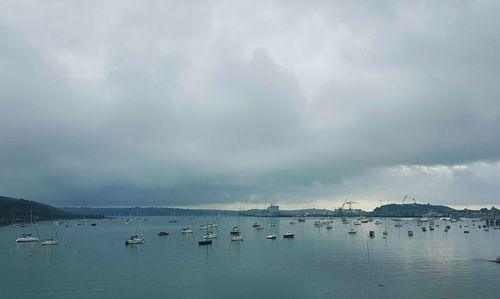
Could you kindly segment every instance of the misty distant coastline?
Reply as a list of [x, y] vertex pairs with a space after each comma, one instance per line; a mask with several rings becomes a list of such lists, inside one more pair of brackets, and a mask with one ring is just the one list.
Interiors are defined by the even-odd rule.
[[478, 210], [472, 210], [468, 209], [458, 210], [445, 206], [441, 205], [421, 204], [413, 203], [411, 204], [388, 204], [376, 208], [371, 212], [358, 209], [353, 210], [343, 209], [330, 210], [326, 209], [318, 209], [280, 210], [277, 214], [269, 215], [267, 209], [252, 209], [243, 211], [216, 209], [192, 209], [160, 207], [107, 207], [103, 208], [95, 207], [61, 207], [62, 210], [72, 213], [82, 215], [101, 215], [109, 217], [123, 217], [139, 215], [142, 216], [181, 216], [185, 217], [194, 216], [214, 217], [219, 215], [224, 216], [234, 216], [271, 217], [296, 217], [300, 216], [309, 217], [479, 217], [500, 216], [500, 211], [493, 206], [491, 209], [485, 208]]
[[271, 215], [267, 209], [251, 209], [242, 211], [219, 209], [198, 209], [159, 207], [55, 207], [34, 201], [0, 196], [0, 225], [5, 225], [17, 222], [30, 222], [31, 212], [35, 221], [63, 219], [94, 218], [142, 216], [201, 217], [236, 216], [267, 217], [296, 217], [300, 216], [307, 217], [500, 217], [500, 211], [494, 207], [475, 210], [466, 209], [458, 210], [442, 205], [420, 204], [415, 203], [407, 204], [389, 204], [380, 206], [371, 211], [364, 211], [360, 209], [344, 209], [340, 208], [335, 210], [321, 209], [278, 210]]

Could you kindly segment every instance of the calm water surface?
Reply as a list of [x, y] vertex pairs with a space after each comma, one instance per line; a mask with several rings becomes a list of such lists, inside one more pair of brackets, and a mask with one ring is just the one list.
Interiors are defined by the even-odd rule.
[[[468, 220], [451, 224], [440, 220], [435, 231], [422, 232], [414, 220], [403, 221], [403, 228], [394, 227], [395, 222], [388, 221], [389, 234], [387, 239], [381, 238], [385, 224], [377, 225], [373, 222], [357, 226], [357, 235], [348, 235], [349, 226], [335, 218], [332, 230], [314, 227], [312, 219], [291, 226], [289, 218], [222, 217], [218, 221], [218, 239], [210, 246], [198, 246], [197, 242], [204, 232], [198, 227], [214, 220], [198, 216], [194, 222], [185, 217], [177, 217], [178, 223], [169, 223], [170, 217], [147, 217], [149, 221], [127, 224], [121, 219], [97, 221], [97, 226], [84, 225], [76, 226], [77, 220], [69, 221], [70, 227], [57, 226], [60, 244], [56, 246], [41, 246], [37, 244], [15, 244], [16, 237], [24, 232], [31, 232], [32, 228], [0, 227], [0, 266], [2, 273], [0, 280], [0, 298], [268, 298], [500, 298], [500, 264], [488, 262], [500, 255], [500, 230], [491, 229], [487, 232], [473, 227], [484, 223]], [[124, 241], [139, 230], [143, 232], [146, 240], [144, 245], [125, 246]], [[244, 238], [243, 242], [230, 242], [229, 230], [239, 224]], [[37, 225], [42, 238], [50, 237], [51, 223], [43, 222]], [[181, 228], [190, 226], [194, 232], [191, 236], [181, 235]], [[288, 231], [296, 232], [295, 239], [283, 239], [282, 234]], [[253, 222], [260, 222], [265, 228], [259, 231], [252, 229]], [[266, 234], [278, 233], [278, 240], [266, 240]], [[470, 234], [464, 234], [459, 224], [469, 226]], [[168, 231], [171, 235], [164, 237], [156, 236], [159, 231]], [[375, 239], [368, 238], [369, 229], [375, 231]], [[414, 238], [407, 237], [408, 228], [414, 231]], [[452, 225], [448, 233], [443, 232], [446, 224]]]

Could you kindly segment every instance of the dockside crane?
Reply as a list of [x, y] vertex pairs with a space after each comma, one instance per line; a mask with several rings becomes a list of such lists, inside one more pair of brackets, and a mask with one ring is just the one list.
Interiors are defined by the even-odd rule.
[[350, 201], [346, 201], [346, 204], [350, 205], [349, 206], [349, 212], [352, 216], [352, 204], [357, 203], [357, 202]]

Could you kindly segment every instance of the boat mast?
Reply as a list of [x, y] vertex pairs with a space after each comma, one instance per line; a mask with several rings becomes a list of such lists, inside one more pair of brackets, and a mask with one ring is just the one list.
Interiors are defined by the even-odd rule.
[[32, 210], [30, 210], [30, 220], [35, 229], [37, 237], [38, 238], [40, 238], [39, 235], [37, 228], [37, 226], [35, 222], [33, 222], [33, 217]]

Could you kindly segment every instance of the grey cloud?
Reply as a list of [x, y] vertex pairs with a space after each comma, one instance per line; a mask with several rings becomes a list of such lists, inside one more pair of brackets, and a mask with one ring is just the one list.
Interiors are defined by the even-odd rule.
[[[496, 33], [498, 5], [494, 3], [467, 2], [384, 3], [376, 6], [349, 2], [273, 2], [261, 6], [251, 2], [241, 2], [242, 6], [219, 2], [203, 3], [154, 2], [126, 5], [110, 1], [105, 3], [93, 2], [83, 6], [75, 3], [29, 4], [39, 9], [34, 14], [26, 8], [5, 2], [0, 17], [0, 108], [3, 115], [0, 120], [0, 190], [7, 195], [32, 198], [58, 204], [86, 205], [135, 204], [193, 204], [272, 201], [298, 202], [330, 197], [334, 201], [348, 193], [365, 199], [373, 199], [369, 193], [390, 197], [398, 197], [389, 185], [401, 165], [474, 165], [475, 172], [469, 176], [456, 172], [459, 178], [450, 178], [440, 186], [439, 200], [452, 203], [460, 186], [467, 186], [468, 199], [456, 200], [457, 204], [474, 203], [485, 198], [481, 190], [491, 185], [479, 174], [488, 170], [473, 164], [480, 160], [493, 167], [500, 158], [500, 112], [498, 79], [500, 41]], [[417, 187], [436, 177], [411, 177]]]

